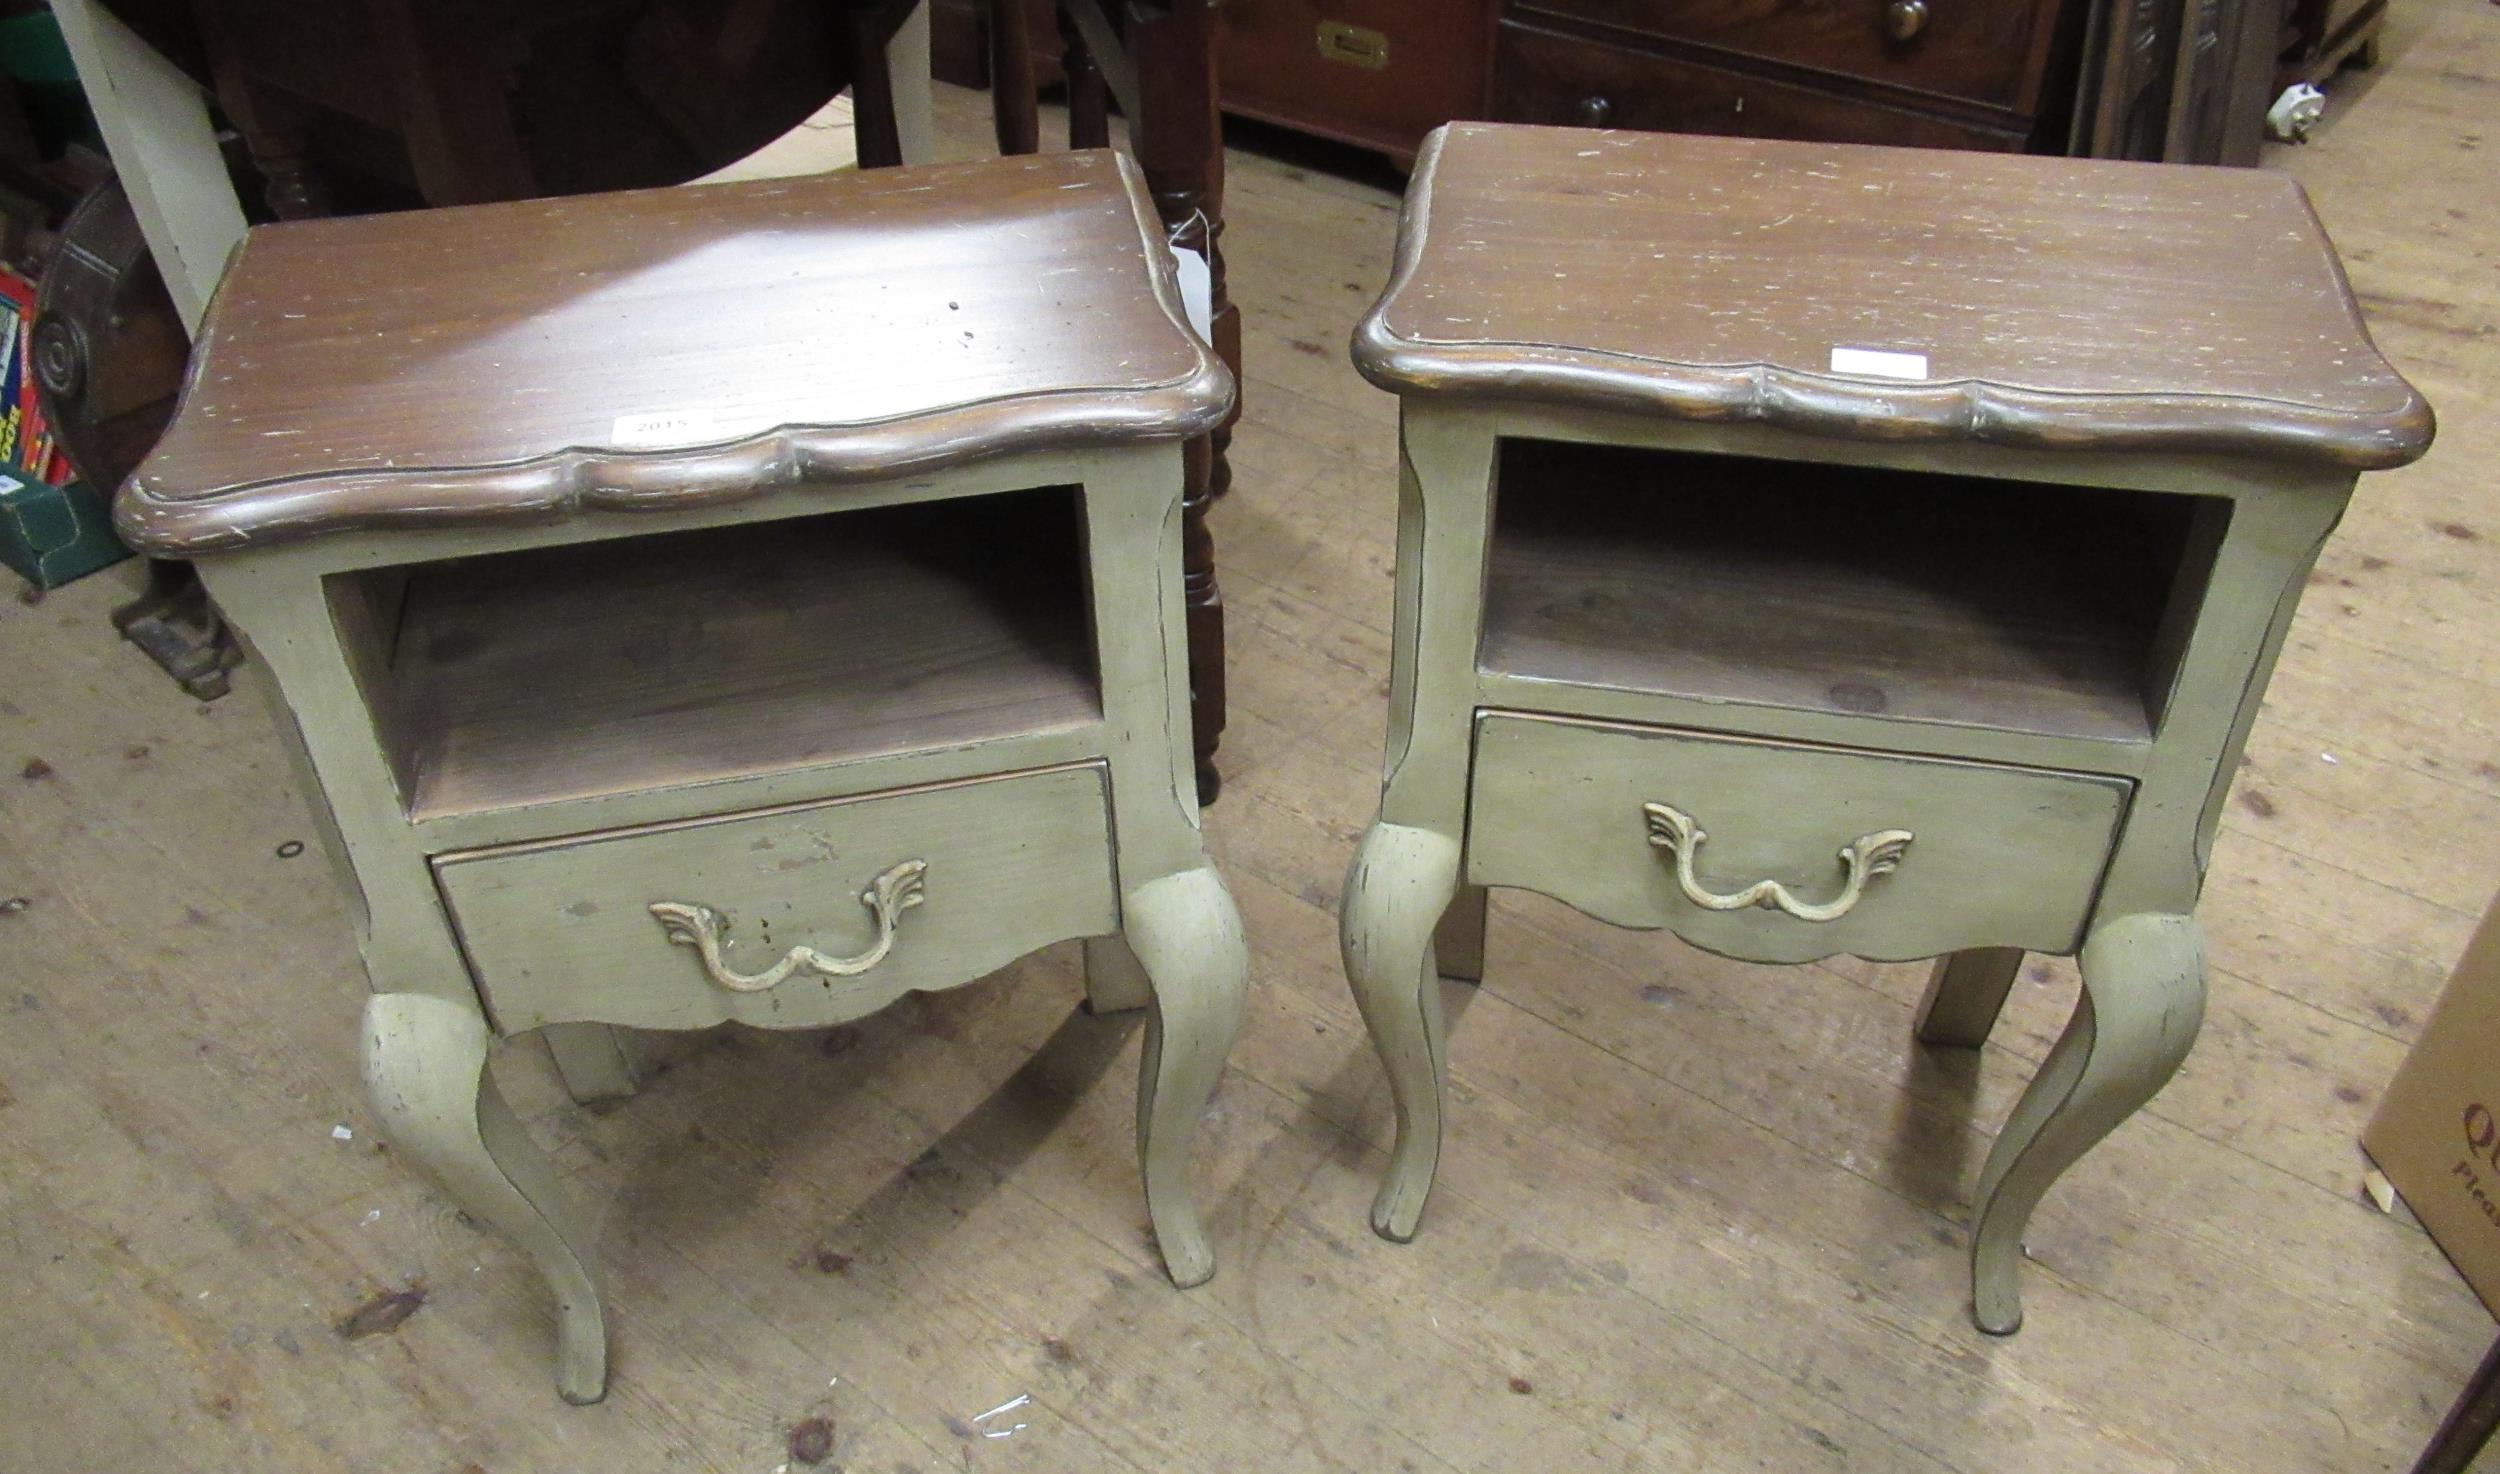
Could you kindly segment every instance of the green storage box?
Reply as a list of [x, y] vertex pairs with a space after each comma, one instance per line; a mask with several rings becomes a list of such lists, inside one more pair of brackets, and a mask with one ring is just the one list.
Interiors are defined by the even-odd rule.
[[0, 560], [40, 589], [50, 590], [131, 555], [113, 532], [108, 502], [82, 481], [55, 487], [12, 469], [0, 470]]

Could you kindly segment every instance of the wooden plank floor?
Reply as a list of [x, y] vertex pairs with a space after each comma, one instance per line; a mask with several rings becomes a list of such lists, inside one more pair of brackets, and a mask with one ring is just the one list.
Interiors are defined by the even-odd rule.
[[[571, 1107], [534, 1044], [507, 1051], [499, 1073], [596, 1213], [615, 1312], [615, 1385], [603, 1406], [570, 1410], [551, 1392], [549, 1302], [515, 1256], [391, 1160], [361, 1100], [353, 1051], [361, 988], [347, 926], [265, 714], [249, 699], [190, 704], [105, 631], [127, 569], [0, 616], [0, 898], [0, 1084], [0, 1470], [777, 1470], [792, 1423], [830, 1416], [836, 1465], [861, 1470], [2224, 1470], [2257, 1473], [2403, 1469], [2493, 1330], [2420, 1230], [2360, 1202], [2355, 1136], [2500, 874], [2500, 276], [2492, 114], [2500, 35], [2484, 0], [2402, 0], [2380, 73], [2346, 80], [2320, 140], [2269, 158], [2310, 185], [2386, 349], [2440, 408], [2442, 439], [2420, 467], [2369, 480], [2316, 577], [2232, 804], [2204, 910], [2216, 970], [2206, 1035], [2177, 1083], [2068, 1178], [2035, 1222], [2026, 1330], [1995, 1341], [1966, 1324], [1961, 1220], [1988, 1139], [2070, 1006], [2071, 969], [2038, 965], [1983, 1056], [1926, 1056], [1908, 1045], [1915, 967], [1743, 967], [1511, 896], [1497, 902], [1487, 986], [1452, 992], [1453, 1124], [1438, 1197], [1413, 1246], [1383, 1244], [1364, 1225], [1390, 1117], [1334, 954], [1338, 878], [1374, 801], [1385, 689], [1394, 457], [1392, 406], [1346, 367], [1346, 332], [1385, 277], [1396, 201], [1381, 187], [1237, 153], [1229, 240], [1249, 359], [1236, 493], [1215, 512], [1234, 654], [1225, 795], [1208, 822], [1252, 937], [1255, 988], [1246, 1032], [1202, 1138], [1200, 1182], [1223, 1268], [1200, 1292], [1169, 1290], [1145, 1239], [1129, 1141], [1137, 1020], [1084, 1017], [1068, 949], [827, 1035], [735, 1035], [685, 1058], [621, 1108]], [[374, 1293], [422, 1283], [426, 1302], [395, 1331], [348, 1341], [332, 1327]], [[979, 146], [983, 100], [947, 91], [943, 123], [962, 152]], [[967, 1419], [1021, 1393], [1023, 1432], [987, 1441]]]

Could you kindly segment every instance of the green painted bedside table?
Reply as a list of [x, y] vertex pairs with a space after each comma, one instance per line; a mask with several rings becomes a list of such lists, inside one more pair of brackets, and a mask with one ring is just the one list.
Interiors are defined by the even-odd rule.
[[1232, 900], [1202, 851], [1192, 770], [1180, 556], [1183, 443], [1222, 421], [1232, 381], [1186, 325], [1148, 197], [1125, 159], [1094, 152], [281, 225], [250, 234], [209, 312], [179, 416], [118, 503], [123, 534], [149, 553], [190, 558], [271, 676], [327, 809], [371, 984], [364, 1057], [373, 1104], [400, 1149], [532, 1254], [561, 1302], [558, 1386], [574, 1402], [602, 1395], [608, 1353], [590, 1240], [485, 1070], [497, 1037], [568, 1029], [576, 1062], [600, 1056], [605, 1025], [820, 1027], [984, 975], [1047, 943], [1086, 937], [1097, 1006], [1151, 1006], [1138, 1113], [1148, 1209], [1173, 1279], [1196, 1284], [1214, 1265], [1187, 1187], [1188, 1138], [1237, 1030], [1247, 961]]
[[1397, 1098], [1398, 1140], [1373, 1223], [1398, 1240], [1414, 1233], [1440, 1152], [1443, 1055], [1435, 955], [1463, 976], [1479, 970], [1485, 886], [1531, 888], [1618, 926], [1667, 929], [1709, 951], [1760, 962], [1941, 957], [1916, 1027], [1930, 1043], [1980, 1044], [2026, 951], [2079, 955], [2086, 988], [2070, 1025], [1997, 1140], [1976, 1194], [1971, 1241], [1976, 1323], [1994, 1333], [2018, 1327], [2021, 1232], [2049, 1184], [2172, 1075], [2200, 1025], [2205, 985], [2195, 906], [2222, 800], [2309, 567], [2363, 471], [2407, 463], [2430, 441], [2430, 411], [2370, 345], [2332, 250], [2294, 183], [2261, 172], [1457, 124], [1428, 144], [1411, 183], [1394, 278], [1353, 344], [1364, 375], [1401, 396], [1403, 461], [1390, 724], [1382, 808], [1350, 870], [1342, 911], [1344, 963]]

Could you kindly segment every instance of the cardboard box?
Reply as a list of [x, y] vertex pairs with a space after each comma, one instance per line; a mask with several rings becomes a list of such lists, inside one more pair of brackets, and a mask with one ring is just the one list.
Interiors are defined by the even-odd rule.
[[19, 472], [0, 470], [0, 560], [40, 589], [51, 589], [131, 555], [112, 530], [108, 504], [81, 481], [57, 487]]
[[2362, 1145], [2484, 1302], [2500, 1315], [2500, 903], [2495, 903], [2482, 923], [2362, 1137]]

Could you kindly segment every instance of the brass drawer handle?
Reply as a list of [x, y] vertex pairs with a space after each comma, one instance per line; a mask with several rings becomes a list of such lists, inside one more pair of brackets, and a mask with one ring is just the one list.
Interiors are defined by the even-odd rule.
[[1717, 894], [1703, 887], [1695, 873], [1696, 855], [1708, 835], [1692, 817], [1664, 803], [1644, 803], [1651, 845], [1675, 854], [1677, 882], [1688, 901], [1712, 911], [1732, 911], [1755, 907], [1779, 910], [1804, 922], [1830, 922], [1848, 914], [1860, 900], [1869, 881], [1896, 868], [1914, 837], [1910, 830], [1888, 829], [1865, 834], [1842, 848], [1839, 855], [1847, 873], [1841, 890], [1829, 903], [1805, 904], [1777, 880], [1764, 879], [1731, 894]]
[[1325, 59], [1369, 70], [1385, 69], [1389, 63], [1389, 41], [1384, 32], [1336, 21], [1322, 20], [1317, 27], [1318, 53]]
[[711, 980], [721, 988], [740, 993], [765, 992], [801, 972], [825, 976], [857, 976], [883, 962], [893, 947], [900, 914], [924, 901], [926, 862], [916, 859], [899, 863], [877, 876], [860, 898], [877, 918], [878, 934], [872, 946], [854, 958], [833, 958], [806, 946], [793, 947], [778, 963], [760, 973], [746, 974], [732, 969], [725, 956], [727, 926], [719, 913], [701, 904], [660, 901], [649, 905], [672, 943], [695, 947]]
[[1929, 7], [1925, 0], [1891, 0], [1885, 9], [1884, 25], [1886, 33], [1894, 42], [1906, 43], [1921, 33], [1929, 18]]

